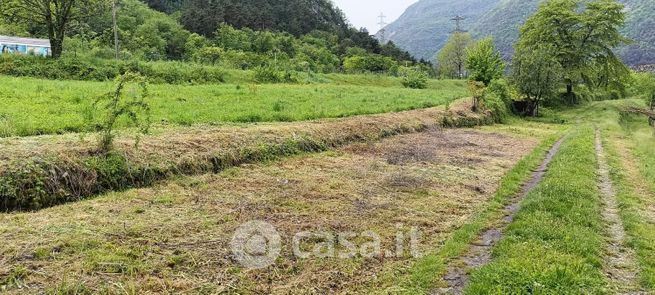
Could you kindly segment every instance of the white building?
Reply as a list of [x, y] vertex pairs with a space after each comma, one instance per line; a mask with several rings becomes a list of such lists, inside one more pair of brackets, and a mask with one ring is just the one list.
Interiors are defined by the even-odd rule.
[[14, 53], [23, 54], [45, 56], [49, 56], [51, 53], [51, 48], [50, 41], [46, 39], [24, 38], [20, 37], [0, 36], [0, 54]]

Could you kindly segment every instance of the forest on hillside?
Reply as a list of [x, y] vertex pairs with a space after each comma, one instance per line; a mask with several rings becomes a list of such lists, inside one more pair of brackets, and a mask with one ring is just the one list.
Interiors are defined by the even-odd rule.
[[[89, 0], [89, 6], [77, 7], [66, 15], [62, 12], [53, 11], [49, 18], [54, 20], [49, 27], [46, 12], [37, 13], [38, 18], [32, 18], [31, 10], [25, 8], [20, 0], [3, 1], [0, 7], [0, 35], [24, 36], [51, 39], [54, 57], [74, 58], [75, 63], [87, 61], [86, 67], [102, 67], [111, 59], [146, 61], [181, 61], [237, 69], [260, 69], [273, 80], [284, 80], [285, 72], [294, 71], [308, 71], [321, 73], [338, 72], [370, 72], [395, 74], [399, 66], [420, 64], [410, 54], [398, 48], [392, 43], [382, 44], [366, 31], [353, 28], [340, 10], [327, 0], [300, 1], [296, 0], [276, 1], [155, 1], [123, 0], [117, 1], [116, 36], [113, 29], [111, 0]], [[65, 25], [59, 26], [59, 20], [65, 20]], [[117, 49], [114, 43], [115, 36], [118, 41]], [[423, 67], [427, 69], [429, 65], [423, 61]], [[52, 33], [50, 27], [56, 28]]]

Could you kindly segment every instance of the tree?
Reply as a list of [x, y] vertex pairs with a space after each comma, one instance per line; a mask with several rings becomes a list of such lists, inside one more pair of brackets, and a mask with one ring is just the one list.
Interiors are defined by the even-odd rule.
[[52, 57], [57, 58], [61, 56], [67, 28], [70, 23], [102, 10], [108, 2], [105, 0], [6, 0], [6, 6], [2, 6], [3, 14], [10, 13], [32, 24], [36, 23], [44, 26], [51, 44], [51, 51]]
[[437, 55], [437, 63], [440, 75], [444, 77], [461, 79], [465, 77], [466, 67], [465, 69], [466, 61], [466, 50], [473, 42], [471, 35], [467, 33], [456, 32], [451, 36], [446, 44]]
[[539, 45], [546, 45], [552, 48], [553, 52], [562, 68], [567, 91], [567, 96], [571, 102], [575, 102], [574, 86], [582, 81], [590, 87], [594, 86], [592, 82], [597, 79], [594, 75], [599, 67], [609, 64], [607, 75], [619, 75], [625, 72], [625, 66], [617, 68], [616, 65], [622, 65], [612, 50], [627, 41], [619, 31], [625, 22], [624, 6], [614, 0], [594, 0], [590, 2], [583, 2], [579, 0], [552, 0], [544, 2], [533, 16], [529, 18], [521, 31], [520, 46], [528, 48]]
[[485, 38], [466, 49], [466, 66], [469, 71], [469, 88], [473, 96], [473, 110], [477, 111], [481, 109], [482, 100], [484, 96], [484, 88], [489, 85], [491, 81], [502, 77], [505, 69], [505, 65], [502, 59], [500, 52], [495, 49], [492, 38]]
[[527, 113], [536, 117], [539, 113], [539, 107], [542, 102], [556, 95], [561, 81], [561, 67], [553, 54], [553, 48], [543, 45], [533, 48], [518, 47], [512, 61], [512, 68], [511, 79], [519, 92], [523, 95], [527, 102]]
[[466, 66], [469, 71], [469, 78], [470, 80], [482, 82], [487, 87], [492, 80], [502, 77], [505, 70], [505, 65], [502, 59], [500, 52], [496, 50], [492, 38], [485, 38], [466, 49]]

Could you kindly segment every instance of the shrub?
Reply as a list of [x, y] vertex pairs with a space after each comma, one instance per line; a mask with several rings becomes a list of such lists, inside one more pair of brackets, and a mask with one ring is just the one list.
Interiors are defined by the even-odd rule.
[[395, 74], [398, 69], [398, 65], [396, 61], [391, 58], [379, 55], [373, 54], [367, 55], [359, 55], [348, 57], [343, 61], [344, 69], [347, 73], [382, 73]]
[[298, 79], [295, 73], [290, 71], [282, 71], [278, 70], [271, 66], [263, 66], [257, 67], [254, 71], [254, 80], [258, 83], [297, 83]]
[[406, 67], [401, 67], [399, 70], [399, 74], [402, 78], [402, 84], [405, 88], [420, 89], [426, 89], [428, 80], [427, 74], [418, 68], [414, 67], [410, 68]]
[[499, 123], [503, 123], [507, 118], [509, 114], [509, 108], [506, 102], [496, 93], [492, 92], [485, 93], [484, 103], [486, 108], [492, 112], [492, 116], [495, 122]]
[[99, 116], [101, 121], [98, 125], [100, 128], [100, 134], [99, 147], [102, 152], [107, 153], [113, 148], [114, 130], [118, 118], [125, 117], [138, 127], [141, 134], [147, 134], [150, 126], [150, 106], [145, 100], [148, 95], [147, 84], [144, 78], [138, 74], [128, 72], [117, 79], [117, 85], [114, 91], [98, 98], [94, 104], [94, 108], [100, 104], [104, 115]]

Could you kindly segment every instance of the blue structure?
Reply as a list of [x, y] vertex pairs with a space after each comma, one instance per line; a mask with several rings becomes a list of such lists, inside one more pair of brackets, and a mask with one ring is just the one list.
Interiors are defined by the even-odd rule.
[[0, 54], [14, 53], [19, 54], [34, 55], [43, 56], [47, 56], [51, 55], [51, 48], [50, 41], [46, 39], [41, 39], [27, 38], [4, 36], [0, 36]]

